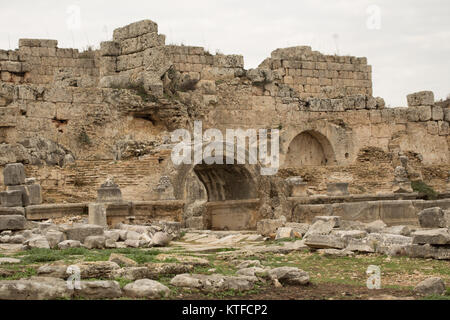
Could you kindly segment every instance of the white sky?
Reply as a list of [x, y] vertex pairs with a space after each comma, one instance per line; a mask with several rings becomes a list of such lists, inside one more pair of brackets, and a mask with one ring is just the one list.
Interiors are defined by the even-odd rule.
[[[1, 0], [0, 9], [0, 49], [17, 49], [19, 38], [44, 38], [57, 39], [60, 47], [85, 48], [89, 45], [98, 46], [100, 42], [111, 39], [114, 29], [142, 19], [150, 19], [158, 23], [160, 32], [167, 36], [167, 44], [202, 45], [213, 53], [217, 50], [226, 54], [243, 54], [246, 68], [254, 68], [277, 48], [298, 45], [310, 45], [313, 49], [329, 54], [339, 53], [343, 55], [366, 56], [373, 69], [373, 79], [374, 95], [383, 97], [390, 106], [406, 106], [406, 94], [422, 90], [433, 90], [436, 99], [445, 98], [450, 92], [450, 0], [371, 0], [189, 0], [144, 1], [82, 0], [75, 1], [45, 0], [38, 1], [22, 0], [9, 1]], [[70, 9], [72, 5], [80, 8], [80, 28], [72, 31], [69, 25], [75, 15]], [[375, 12], [379, 8], [380, 16]]]

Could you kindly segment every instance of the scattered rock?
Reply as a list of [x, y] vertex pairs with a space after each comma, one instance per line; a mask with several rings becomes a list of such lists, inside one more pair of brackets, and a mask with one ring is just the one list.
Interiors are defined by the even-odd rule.
[[421, 211], [418, 215], [420, 226], [423, 228], [444, 228], [448, 227], [447, 222], [446, 213], [439, 207], [435, 207], [433, 208], [429, 208]]
[[388, 226], [381, 220], [377, 220], [367, 224], [365, 230], [369, 233], [379, 233]]
[[21, 262], [21, 260], [19, 259], [14, 258], [0, 257], [0, 265], [3, 264], [16, 264]]
[[81, 281], [80, 285], [81, 289], [75, 290], [75, 297], [81, 297], [91, 299], [111, 299], [118, 298], [122, 296], [122, 291], [118, 282], [116, 281]]
[[414, 288], [414, 292], [418, 294], [423, 296], [438, 295], [443, 295], [446, 291], [445, 283], [444, 282], [441, 278], [437, 277], [431, 277], [421, 282]]
[[84, 243], [85, 239], [90, 236], [101, 236], [105, 233], [103, 227], [95, 225], [83, 224], [75, 224], [72, 226], [63, 226], [61, 230], [65, 233], [67, 240], [76, 240]]
[[268, 272], [270, 277], [273, 279], [277, 279], [281, 284], [296, 285], [308, 285], [310, 278], [308, 273], [300, 269], [293, 267], [280, 267], [278, 268], [272, 269]]
[[170, 292], [169, 288], [156, 281], [148, 279], [142, 279], [126, 285], [123, 289], [125, 295], [132, 298], [148, 298], [157, 299], [167, 297], [169, 296]]
[[262, 235], [265, 236], [269, 236], [272, 234], [276, 233], [277, 229], [284, 226], [285, 224], [285, 220], [283, 219], [264, 219], [257, 222], [257, 232]]
[[422, 244], [443, 245], [450, 244], [450, 234], [447, 228], [443, 229], [419, 230], [412, 233], [413, 239], [413, 244]]
[[281, 227], [280, 229], [279, 227], [276, 233], [275, 240], [295, 238], [294, 232], [292, 228], [286, 227]]
[[58, 244], [58, 248], [64, 250], [62, 249], [75, 248], [81, 247], [81, 242], [76, 240], [66, 240], [64, 241], [63, 241]]
[[105, 236], [88, 236], [90, 237], [86, 237], [84, 241], [84, 246], [88, 249], [104, 249], [105, 247], [105, 243], [106, 239]]
[[111, 253], [111, 254], [108, 261], [109, 261], [119, 264], [117, 265], [122, 265], [128, 267], [138, 266], [137, 265], [139, 264], [137, 262], [123, 255], [115, 253]]
[[170, 243], [171, 239], [171, 236], [168, 234], [164, 232], [158, 232], [154, 234], [151, 240], [152, 244], [153, 245], [157, 247], [162, 247], [166, 246]]
[[67, 288], [66, 281], [54, 278], [38, 277], [33, 277], [30, 279], [12, 280], [0, 281], [0, 300], [51, 300], [69, 298], [71, 297], [73, 292]]

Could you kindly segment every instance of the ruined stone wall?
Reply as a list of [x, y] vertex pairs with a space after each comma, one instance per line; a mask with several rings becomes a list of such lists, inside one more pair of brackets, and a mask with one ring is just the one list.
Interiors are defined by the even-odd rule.
[[367, 65], [367, 58], [361, 57], [328, 55], [324, 55], [316, 51], [312, 51], [310, 47], [305, 46], [282, 49], [278, 49], [272, 52], [271, 57], [265, 60], [258, 68], [267, 68], [274, 71], [282, 84], [290, 85], [301, 98], [315, 97], [330, 98], [339, 96], [366, 95], [372, 96], [372, 70], [370, 65]]
[[[440, 191], [445, 191], [450, 161], [450, 108], [435, 103], [433, 96], [409, 98], [409, 107], [385, 108], [383, 98], [372, 97], [371, 70], [365, 58], [326, 56], [305, 47], [278, 49], [256, 69], [244, 70], [243, 56], [235, 55], [210, 54], [200, 47], [165, 45], [165, 36], [159, 34], [156, 23], [146, 20], [115, 30], [112, 41], [102, 42], [100, 50], [83, 53], [70, 49], [59, 49], [53, 40], [21, 40], [17, 51], [0, 51], [2, 81], [0, 85], [0, 167], [7, 163], [22, 162], [26, 164], [29, 176], [36, 176], [44, 189], [44, 201], [76, 201], [94, 198], [96, 189], [109, 173], [115, 177], [128, 199], [150, 200], [158, 196], [154, 190], [162, 176], [170, 175], [170, 131], [179, 128], [192, 128], [193, 120], [202, 120], [204, 129], [217, 128], [224, 132], [228, 128], [280, 128], [281, 165], [280, 178], [298, 174], [304, 177], [313, 192], [324, 193], [327, 182], [349, 181], [351, 193], [375, 193], [390, 190], [394, 170], [400, 154], [407, 155], [419, 177]], [[285, 158], [297, 159], [295, 151], [312, 145], [311, 158], [320, 160], [321, 166], [308, 165], [306, 157], [301, 166], [293, 162], [286, 164]], [[306, 132], [315, 142], [309, 143], [295, 137]]]
[[70, 81], [73, 86], [82, 86], [84, 87], [95, 86], [98, 81], [99, 71], [98, 61], [95, 51], [88, 51], [80, 53], [77, 49], [71, 49], [57, 48], [57, 40], [31, 39], [20, 39], [19, 44], [19, 49], [12, 51], [0, 51], [0, 65], [1, 79], [5, 82], [22, 83], [45, 84], [56, 84], [62, 81]]

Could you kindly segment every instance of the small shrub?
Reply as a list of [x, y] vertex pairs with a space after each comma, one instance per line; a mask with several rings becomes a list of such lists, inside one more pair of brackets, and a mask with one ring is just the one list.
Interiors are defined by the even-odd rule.
[[433, 200], [437, 199], [438, 195], [438, 193], [433, 189], [425, 183], [423, 181], [417, 180], [419, 181], [412, 181], [411, 186], [413, 190], [413, 191], [417, 192], [422, 195], [424, 195], [427, 200]]
[[82, 129], [79, 134], [77, 138], [78, 141], [81, 145], [86, 146], [90, 146], [92, 143], [88, 134], [86, 133], [85, 129]]

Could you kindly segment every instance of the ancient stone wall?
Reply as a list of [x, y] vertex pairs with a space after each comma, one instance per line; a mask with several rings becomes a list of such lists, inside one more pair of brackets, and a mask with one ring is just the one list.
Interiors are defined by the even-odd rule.
[[[59, 49], [55, 40], [21, 39], [17, 51], [0, 51], [1, 80], [0, 85], [0, 166], [15, 162], [26, 163], [29, 176], [36, 176], [43, 187], [44, 201], [76, 201], [94, 198], [96, 189], [109, 173], [115, 177], [127, 199], [149, 200], [159, 196], [154, 190], [162, 177], [173, 177], [173, 169], [170, 165], [170, 132], [179, 128], [191, 129], [194, 120], [203, 120], [203, 129], [217, 128], [225, 132], [226, 128], [280, 129], [281, 169], [278, 176], [284, 178], [293, 175], [304, 176], [312, 192], [324, 193], [327, 182], [349, 181], [351, 193], [373, 193], [390, 190], [395, 168], [401, 155], [407, 155], [417, 176], [440, 191], [446, 191], [450, 159], [450, 110], [447, 105], [435, 103], [433, 95], [426, 92], [408, 97], [409, 107], [386, 108], [383, 99], [372, 96], [371, 69], [366, 58], [346, 57], [323, 55], [306, 46], [278, 49], [256, 69], [245, 70], [243, 57], [239, 55], [212, 55], [200, 47], [165, 45], [165, 36], [158, 33], [157, 25], [148, 19], [115, 30], [112, 41], [102, 42], [100, 50], [79, 53], [76, 49]], [[308, 156], [297, 154], [303, 150]]]

